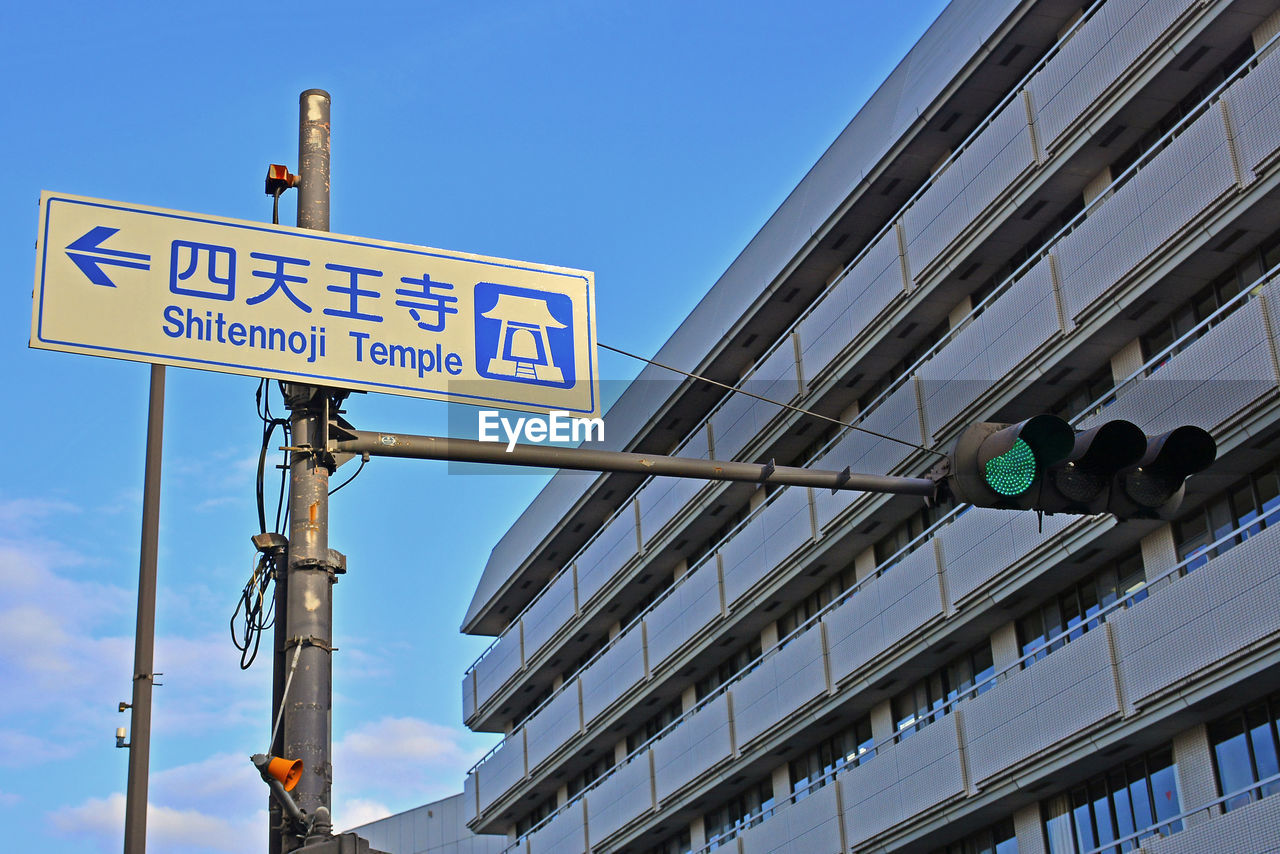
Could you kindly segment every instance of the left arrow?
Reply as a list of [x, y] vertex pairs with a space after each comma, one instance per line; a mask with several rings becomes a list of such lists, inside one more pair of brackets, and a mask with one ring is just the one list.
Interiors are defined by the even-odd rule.
[[93, 284], [108, 287], [116, 287], [102, 269], [102, 265], [112, 265], [136, 269], [149, 270], [150, 255], [105, 248], [101, 244], [119, 231], [119, 229], [98, 225], [66, 247], [68, 256], [89, 279]]

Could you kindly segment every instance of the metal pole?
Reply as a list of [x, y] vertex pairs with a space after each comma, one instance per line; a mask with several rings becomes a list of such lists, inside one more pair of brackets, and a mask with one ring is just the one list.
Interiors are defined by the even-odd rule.
[[937, 484], [931, 479], [853, 473], [847, 469], [837, 472], [765, 464], [685, 458], [551, 446], [516, 445], [509, 451], [505, 443], [436, 437], [343, 430], [349, 438], [339, 438], [328, 445], [334, 453], [459, 461], [594, 471], [622, 472], [715, 480], [786, 484], [838, 490], [914, 495], [931, 498], [937, 494]]
[[[302, 646], [289, 694], [283, 700], [283, 751], [286, 758], [303, 760], [304, 773], [292, 794], [299, 808], [309, 816], [331, 807], [331, 672], [332, 588], [335, 566], [328, 545], [328, 493], [330, 472], [316, 453], [294, 451], [290, 459], [289, 509], [290, 513], [285, 608], [285, 648], [291, 660], [294, 647]], [[314, 88], [300, 95], [298, 227], [320, 230], [329, 229], [330, 121], [330, 95]], [[289, 384], [286, 388], [286, 402], [290, 408], [293, 445], [323, 450], [327, 432], [328, 394], [324, 389]], [[282, 851], [293, 851], [303, 843], [288, 832], [281, 837]]]
[[135, 638], [128, 776], [123, 851], [127, 854], [145, 853], [149, 768], [149, 760], [154, 654], [155, 608], [157, 577], [159, 510], [162, 453], [165, 370], [163, 365], [151, 365], [145, 462], [137, 614]]

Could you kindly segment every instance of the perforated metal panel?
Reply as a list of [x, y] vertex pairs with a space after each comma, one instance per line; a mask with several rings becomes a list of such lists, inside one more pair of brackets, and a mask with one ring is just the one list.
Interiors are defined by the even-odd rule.
[[738, 744], [743, 747], [772, 728], [787, 720], [791, 714], [827, 690], [821, 632], [816, 626], [790, 642], [782, 649], [766, 658], [758, 667], [733, 686], [735, 731]]
[[[903, 278], [896, 229], [890, 228], [872, 245], [842, 280], [833, 287], [840, 293], [832, 293], [830, 306], [822, 302], [798, 329], [805, 383], [810, 383], [825, 369], [835, 355], [850, 343], [872, 319], [876, 317], [894, 298], [906, 292], [906, 284]], [[815, 315], [824, 315], [832, 319], [824, 328]]]
[[921, 282], [921, 274], [944, 249], [957, 232], [956, 224], [970, 222], [974, 215], [969, 206], [964, 191], [966, 178], [957, 163], [952, 163], [933, 182], [923, 195], [903, 214], [903, 224], [907, 257], [914, 282]]
[[1182, 424], [1194, 424], [1210, 430], [1227, 421], [1260, 397], [1275, 390], [1276, 378], [1260, 302], [1255, 300], [1240, 308], [1148, 377], [1123, 390], [1114, 403], [1084, 421], [1085, 426], [1116, 418], [1130, 419], [1150, 434], [1163, 432]]
[[787, 487], [729, 540], [720, 551], [725, 590], [725, 600], [730, 608], [750, 589], [775, 570], [781, 562], [802, 545], [811, 541], [813, 536], [808, 489], [804, 487]]
[[[1276, 854], [1280, 849], [1280, 798], [1272, 796], [1255, 803], [1240, 806], [1222, 816], [1215, 810], [1208, 814], [1211, 820], [1188, 827], [1170, 836], [1145, 839], [1142, 844], [1143, 854], [1198, 854], [1227, 850], [1223, 845], [1230, 845], [1229, 850], [1262, 854]], [[1184, 803], [1184, 807], [1195, 807]]]
[[[725, 406], [711, 416], [715, 458], [725, 460], [737, 459], [743, 448], [771, 421], [783, 411], [778, 405], [735, 392]], [[800, 392], [794, 345], [788, 336], [739, 386], [746, 391], [770, 401], [790, 402]]]
[[525, 777], [525, 732], [521, 728], [509, 736], [496, 751], [475, 769], [476, 783], [479, 807], [482, 813], [488, 811], [498, 799]]
[[837, 280], [813, 306], [798, 325], [796, 331], [801, 343], [801, 362], [806, 383], [811, 382], [853, 338], [853, 321], [849, 313], [854, 294], [855, 279], [845, 276]]
[[463, 721], [469, 720], [476, 710], [476, 680], [474, 670], [465, 674], [462, 683], [462, 697]]
[[723, 405], [710, 418], [716, 459], [732, 460], [741, 449], [743, 444], [756, 433], [752, 426], [755, 421], [754, 403], [753, 399], [743, 394], [731, 393]]
[[1275, 94], [1280, 90], [1280, 52], [1272, 49], [1246, 77], [1232, 85], [1224, 97], [1229, 109], [1242, 171], [1246, 173], [1246, 183], [1254, 177], [1260, 163], [1273, 154], [1280, 143], [1280, 107]]
[[626, 634], [616, 638], [607, 650], [580, 674], [583, 693], [583, 715], [588, 725], [620, 697], [646, 677], [642, 626], [638, 622]]
[[1080, 518], [1069, 514], [1045, 515], [1042, 520], [1035, 513], [984, 508], [971, 508], [949, 525], [939, 531], [948, 590], [953, 605], [963, 603], [971, 594], [1036, 549], [1047, 543], [1059, 560], [1067, 556], [1067, 551], [1053, 540], [1057, 534]]
[[[1026, 108], [1021, 96], [1016, 94], [961, 156], [958, 161], [966, 176], [966, 195], [970, 209], [976, 216], [1003, 195], [1013, 180], [1033, 165], [1035, 154], [1032, 146]], [[964, 230], [962, 226], [955, 234], [962, 234]]]
[[978, 784], [1121, 711], [1104, 624], [1025, 669], [1009, 676], [984, 693], [964, 702], [962, 716], [964, 739], [972, 779]]
[[966, 233], [970, 225], [1009, 185], [1014, 179], [1033, 164], [1034, 158], [1025, 108], [1019, 96], [1009, 102], [903, 216], [903, 224], [912, 275], [918, 284], [922, 279], [922, 274], [957, 238]]
[[527, 740], [528, 767], [532, 772], [571, 738], [582, 730], [579, 680], [575, 678], [566, 684], [560, 692], [538, 710], [523, 726]]
[[1089, 215], [1084, 222], [1057, 244], [1054, 251], [1058, 255], [1065, 307], [1070, 317], [1077, 317], [1137, 264], [1236, 184], [1221, 113], [1211, 109], [1199, 117], [1155, 157]]
[[650, 750], [646, 750], [612, 773], [606, 780], [589, 791], [586, 795], [589, 839], [593, 847], [598, 846], [628, 823], [654, 808], [653, 781]]
[[720, 695], [652, 744], [656, 792], [659, 804], [690, 782], [732, 755], [733, 749], [728, 712], [728, 695]]
[[1046, 257], [1035, 265], [919, 369], [927, 426], [935, 441], [959, 414], [996, 383], [1005, 379], [1010, 371], [1036, 349], [1061, 329], [1053, 289], [1050, 260]]
[[533, 659], [551, 637], [575, 616], [575, 583], [573, 570], [571, 566], [568, 571], [561, 573], [540, 595], [529, 607], [521, 619], [526, 659]]
[[[689, 478], [657, 477], [649, 480], [637, 494], [641, 532], [646, 544], [652, 541], [706, 484], [703, 480]], [[672, 456], [705, 459], [710, 458], [709, 431], [705, 425], [695, 431], [673, 452]]]
[[521, 643], [521, 627], [517, 621], [499, 639], [496, 645], [477, 663], [475, 670], [477, 702], [483, 706], [523, 665]]
[[1036, 120], [1042, 145], [1050, 152], [1059, 144], [1063, 133], [1087, 106], [1095, 102], [1158, 36], [1171, 26], [1196, 0], [1111, 0], [1089, 19], [1028, 84], [1036, 109]]
[[1274, 526], [1261, 531], [1217, 558], [1110, 620], [1115, 637], [1122, 683], [1127, 700], [1138, 705], [1146, 698], [1163, 692], [1189, 677], [1236, 654], [1250, 644], [1280, 632], [1280, 538], [1280, 529]]
[[629, 502], [613, 520], [607, 524], [598, 537], [593, 541], [576, 561], [579, 607], [584, 607], [612, 578], [615, 573], [632, 557], [638, 553], [638, 529], [633, 504]]
[[836, 854], [842, 850], [840, 827], [841, 818], [837, 795], [837, 783], [833, 781], [796, 802], [776, 809], [773, 815], [761, 824], [744, 832], [741, 836], [743, 854], [791, 854], [796, 851], [805, 854]]
[[529, 835], [527, 841], [529, 854], [586, 854], [587, 849], [586, 835], [585, 801], [579, 801], [557, 814], [542, 828]]
[[[919, 401], [915, 382], [909, 379], [875, 407], [859, 425], [882, 436], [858, 430], [851, 431], [816, 462], [815, 467], [839, 471], [847, 466], [854, 472], [873, 474], [889, 474], [915, 450], [903, 442], [922, 443]], [[859, 497], [859, 493], [844, 491], [832, 495], [829, 490], [813, 490], [818, 527], [822, 529], [855, 500]]]
[[874, 758], [845, 772], [839, 777], [844, 801], [844, 824], [848, 845], [855, 846], [923, 811], [938, 808], [949, 799], [964, 793], [964, 777], [955, 715], [948, 715], [899, 743], [882, 746]]
[[881, 653], [891, 644], [907, 636], [928, 621], [943, 614], [936, 553], [931, 543], [927, 543], [904, 558], [882, 575], [864, 583], [858, 592], [824, 617], [822, 621], [827, 627], [827, 640], [832, 682], [837, 684]]
[[645, 617], [650, 669], [655, 672], [677, 650], [705, 626], [722, 615], [721, 593], [717, 562], [713, 558], [711, 562], [702, 566], [678, 582], [674, 590]]
[[463, 813], [464, 823], [469, 823], [477, 817], [479, 808], [478, 799], [477, 774], [473, 773], [468, 773], [465, 778], [464, 783]]

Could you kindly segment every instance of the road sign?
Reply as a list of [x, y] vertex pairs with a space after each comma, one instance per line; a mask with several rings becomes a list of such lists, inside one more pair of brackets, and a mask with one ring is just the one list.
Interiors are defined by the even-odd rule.
[[45, 192], [42, 196], [32, 321], [31, 347], [272, 378], [295, 382], [536, 411], [561, 410], [584, 416], [599, 415], [593, 273], [583, 271], [329, 233]]

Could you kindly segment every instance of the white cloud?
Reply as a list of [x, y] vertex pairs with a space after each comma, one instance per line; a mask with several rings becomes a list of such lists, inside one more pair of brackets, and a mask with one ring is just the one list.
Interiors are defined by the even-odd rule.
[[355, 826], [352, 813], [362, 809], [361, 804], [376, 799], [376, 803], [390, 802], [394, 809], [404, 809], [461, 791], [467, 770], [486, 752], [493, 738], [411, 717], [387, 717], [356, 727], [334, 743], [334, 820], [341, 826]]
[[354, 799], [345, 803], [345, 808], [342, 814], [342, 821], [341, 828], [350, 829], [390, 816], [392, 812], [388, 807], [381, 803], [372, 800]]
[[[198, 854], [202, 852], [241, 852], [265, 840], [267, 823], [266, 810], [260, 810], [257, 814], [231, 813], [226, 817], [194, 809], [177, 809], [149, 802], [147, 813], [147, 848], [154, 854]], [[123, 833], [126, 800], [123, 794], [115, 793], [105, 798], [91, 798], [76, 806], [64, 807], [49, 814], [50, 823], [57, 833], [67, 836], [78, 837], [102, 850], [118, 850]]]
[[[0, 767], [24, 767], [36, 765], [49, 761], [66, 758], [75, 754], [75, 749], [69, 745], [10, 729], [0, 729]], [[0, 805], [4, 799], [0, 797]]]
[[8, 528], [26, 527], [35, 522], [59, 515], [73, 515], [81, 512], [81, 508], [69, 502], [58, 500], [31, 498], [18, 498], [0, 501], [0, 526]]

